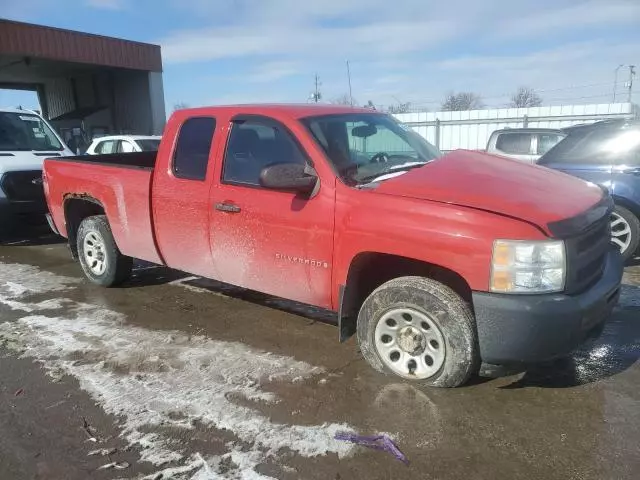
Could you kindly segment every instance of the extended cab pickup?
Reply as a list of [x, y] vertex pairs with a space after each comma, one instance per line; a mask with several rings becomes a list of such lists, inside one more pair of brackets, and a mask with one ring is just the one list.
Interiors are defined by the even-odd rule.
[[566, 355], [588, 338], [598, 334], [617, 301], [623, 268], [620, 254], [609, 243], [609, 217], [614, 204], [603, 189], [562, 173], [477, 152], [457, 151], [443, 156], [423, 139], [386, 114], [347, 107], [307, 105], [267, 105], [190, 109], [175, 112], [168, 122], [158, 152], [46, 159], [44, 170], [45, 191], [54, 226], [65, 237], [89, 280], [108, 287], [125, 281], [131, 271], [133, 257], [251, 289], [337, 311], [341, 340], [356, 333], [363, 356], [376, 370], [434, 386], [451, 387], [463, 384], [474, 373], [500, 366], [525, 365]]

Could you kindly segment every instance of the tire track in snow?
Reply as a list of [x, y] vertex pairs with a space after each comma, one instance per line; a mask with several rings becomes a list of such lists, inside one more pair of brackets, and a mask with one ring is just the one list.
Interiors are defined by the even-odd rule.
[[[351, 453], [352, 446], [332, 439], [338, 430], [350, 430], [349, 426], [340, 424], [304, 426], [275, 423], [259, 411], [232, 401], [239, 396], [254, 401], [276, 403], [279, 398], [261, 387], [268, 382], [293, 380], [322, 374], [322, 369], [294, 359], [250, 348], [241, 343], [212, 340], [203, 336], [191, 336], [179, 331], [156, 331], [126, 324], [125, 315], [100, 307], [63, 298], [36, 303], [29, 301], [29, 294], [65, 291], [79, 280], [55, 275], [30, 266], [0, 263], [0, 302], [17, 312], [18, 320], [0, 323], [0, 337], [10, 347], [24, 352], [22, 356], [38, 359], [48, 372], [63, 372], [77, 378], [82, 389], [88, 392], [106, 413], [116, 415], [121, 419], [122, 437], [131, 445], [141, 448], [141, 459], [165, 469], [163, 478], [204, 480], [210, 478], [268, 478], [256, 472], [257, 466], [270, 459], [277, 459], [283, 448], [306, 458], [334, 453], [341, 457]], [[158, 426], [190, 430], [196, 422], [207, 427], [229, 432], [238, 439], [227, 444], [228, 454], [210, 456], [184, 451], [166, 434], [159, 432]]]

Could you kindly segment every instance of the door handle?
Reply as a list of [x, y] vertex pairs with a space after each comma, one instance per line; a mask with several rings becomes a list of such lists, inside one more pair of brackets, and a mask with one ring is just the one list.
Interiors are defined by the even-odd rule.
[[238, 206], [233, 204], [227, 203], [218, 203], [214, 206], [216, 210], [228, 213], [239, 213], [242, 209]]

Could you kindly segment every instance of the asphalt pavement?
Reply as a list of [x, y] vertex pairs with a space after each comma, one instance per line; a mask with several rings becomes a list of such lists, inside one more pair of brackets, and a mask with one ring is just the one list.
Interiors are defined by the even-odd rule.
[[[0, 248], [0, 479], [236, 479], [525, 479], [636, 479], [640, 470], [640, 283], [640, 266], [627, 268], [621, 300], [601, 337], [569, 357], [507, 378], [474, 380], [469, 386], [451, 390], [420, 388], [375, 373], [359, 356], [354, 339], [341, 345], [330, 313], [148, 264], [137, 264], [132, 280], [121, 288], [103, 289], [87, 283], [62, 242], [42, 226], [16, 231]], [[408, 466], [387, 452], [334, 439], [337, 432], [390, 436], [409, 461]]]

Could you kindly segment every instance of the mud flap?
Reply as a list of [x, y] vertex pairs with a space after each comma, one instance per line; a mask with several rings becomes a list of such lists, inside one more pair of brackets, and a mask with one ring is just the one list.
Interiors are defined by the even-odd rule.
[[356, 333], [356, 320], [345, 311], [344, 307], [345, 293], [346, 289], [345, 285], [340, 285], [339, 296], [338, 326], [339, 330], [339, 342], [343, 343]]

